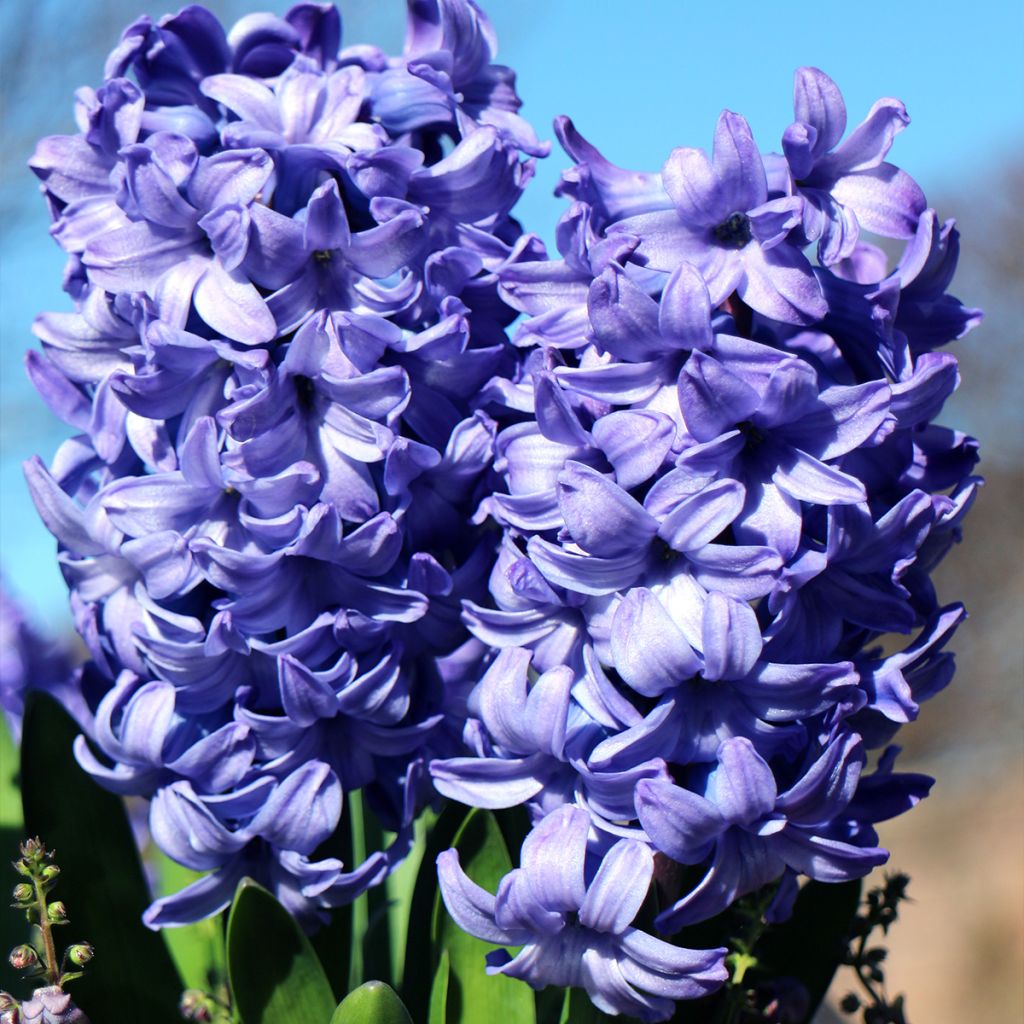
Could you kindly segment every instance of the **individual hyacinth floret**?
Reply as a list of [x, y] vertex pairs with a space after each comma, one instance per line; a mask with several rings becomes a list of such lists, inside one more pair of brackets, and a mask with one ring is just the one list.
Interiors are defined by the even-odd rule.
[[[675, 149], [659, 174], [624, 171], [611, 164], [563, 118], [555, 129], [574, 163], [558, 188], [571, 202], [556, 233], [561, 257], [508, 264], [501, 272], [502, 294], [526, 316], [514, 336], [522, 356], [514, 374], [495, 376], [481, 397], [499, 425], [495, 446], [498, 485], [477, 513], [502, 527], [488, 601], [465, 598], [463, 617], [476, 638], [500, 651], [469, 698], [464, 753], [431, 763], [436, 788], [454, 799], [491, 809], [526, 804], [535, 827], [523, 850], [566, 822], [585, 823], [587, 884], [618, 873], [625, 849], [650, 851], [658, 864], [656, 927], [667, 934], [725, 912], [746, 895], [776, 891], [772, 919], [784, 916], [800, 876], [833, 883], [861, 877], [886, 859], [873, 825], [912, 807], [929, 792], [931, 778], [895, 771], [894, 733], [952, 677], [952, 656], [942, 649], [965, 614], [960, 604], [941, 606], [928, 576], [955, 541], [978, 484], [976, 442], [932, 422], [959, 381], [955, 357], [939, 350], [981, 319], [946, 292], [958, 258], [956, 229], [940, 222], [909, 175], [885, 161], [894, 137], [909, 121], [900, 102], [884, 98], [844, 140], [846, 112], [836, 84], [818, 69], [796, 72], [794, 124], [784, 133], [781, 154], [760, 154], [746, 120], [726, 110], [717, 123], [713, 151]], [[635, 990], [677, 999], [692, 994], [645, 985], [643, 960], [626, 970], [620, 948], [579, 919], [571, 939], [557, 946], [556, 907], [536, 895], [514, 902], [530, 868], [509, 874], [493, 898], [468, 886], [448, 853], [440, 858], [442, 891], [461, 926], [493, 943], [527, 943], [517, 957], [493, 962], [534, 985], [582, 983], [598, 1004], [652, 1021], [668, 1019], [673, 1008]], [[894, 268], [868, 232], [905, 243]], [[891, 632], [903, 639], [886, 656], [878, 640]]]
[[[460, 598], [485, 594], [488, 552], [468, 523], [492, 454], [494, 421], [472, 402], [489, 377], [514, 371], [505, 327], [517, 316], [497, 291], [500, 269], [542, 251], [509, 214], [545, 149], [519, 115], [512, 71], [493, 62], [497, 43], [486, 17], [468, 0], [410, 0], [408, 44], [397, 58], [365, 44], [340, 49], [341, 19], [331, 3], [299, 3], [283, 16], [251, 14], [226, 31], [209, 11], [194, 5], [154, 22], [145, 16], [126, 29], [99, 87], [77, 93], [78, 134], [42, 139], [31, 163], [53, 215], [52, 235], [68, 255], [65, 284], [75, 312], [43, 314], [35, 326], [44, 350], [28, 354], [28, 371], [44, 399], [76, 432], [48, 466], [36, 458], [25, 470], [40, 514], [58, 540], [76, 623], [93, 657], [82, 682], [95, 716], [76, 753], [84, 767], [115, 792], [151, 797], [150, 830], [167, 854], [206, 875], [185, 890], [155, 903], [145, 918], [153, 926], [192, 921], [225, 907], [243, 873], [261, 881], [307, 923], [381, 880], [408, 849], [413, 819], [431, 793], [424, 760], [457, 750], [460, 698], [481, 649], [458, 619]], [[337, 831], [346, 801], [363, 793], [395, 844], [351, 865], [320, 849]]]

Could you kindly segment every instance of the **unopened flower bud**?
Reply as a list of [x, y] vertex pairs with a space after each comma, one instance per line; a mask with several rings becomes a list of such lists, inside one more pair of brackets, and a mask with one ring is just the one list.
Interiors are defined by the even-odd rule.
[[20, 874], [27, 877], [31, 877], [32, 873], [31, 865], [24, 859], [20, 859], [12, 864], [16, 871]]
[[33, 887], [26, 883], [20, 883], [14, 887], [12, 894], [14, 900], [20, 903], [31, 900], [34, 894]]
[[184, 1019], [207, 1024], [212, 1018], [209, 1004], [210, 1000], [201, 990], [189, 989], [183, 993], [179, 1002], [179, 1012]]
[[55, 864], [51, 864], [44, 868], [41, 874], [43, 881], [50, 881], [56, 879], [60, 873], [60, 868]]
[[21, 970], [34, 966], [38, 961], [38, 955], [32, 946], [25, 944], [12, 949], [9, 955], [9, 963], [17, 970]]
[[68, 958], [75, 966], [83, 966], [93, 959], [95, 951], [89, 943], [79, 943], [68, 948], [67, 953]]
[[17, 1006], [17, 1000], [9, 993], [5, 991], [0, 991], [0, 1012], [5, 1011]]
[[65, 904], [61, 901], [57, 901], [48, 905], [47, 910], [47, 915], [48, 919], [51, 924], [61, 924], [67, 922], [67, 910]]

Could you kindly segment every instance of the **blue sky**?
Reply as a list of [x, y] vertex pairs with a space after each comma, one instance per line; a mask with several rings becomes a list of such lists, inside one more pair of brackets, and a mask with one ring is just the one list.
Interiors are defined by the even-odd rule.
[[[857, 4], [700, 4], [682, 0], [495, 0], [485, 5], [500, 35], [500, 59], [517, 68], [524, 112], [548, 139], [552, 117], [567, 112], [584, 134], [618, 164], [656, 170], [675, 145], [708, 146], [719, 110], [726, 107], [746, 115], [763, 150], [774, 149], [791, 116], [792, 72], [802, 64], [818, 65], [840, 83], [853, 125], [880, 95], [903, 99], [914, 123], [898, 138], [893, 156], [930, 194], [974, 184], [980, 189], [999, 166], [1024, 147], [1024, 5], [1010, 0], [967, 4], [916, 0], [864, 0]], [[0, 8], [0, 62], [5, 67], [3, 175], [0, 179], [0, 540], [0, 558], [10, 587], [55, 626], [67, 620], [65, 589], [54, 562], [54, 542], [38, 522], [21, 477], [20, 462], [35, 452], [49, 459], [64, 433], [24, 381], [22, 358], [37, 311], [70, 308], [60, 289], [62, 256], [46, 234], [47, 213], [24, 166], [37, 136], [72, 131], [73, 90], [84, 83], [97, 84], [105, 55], [122, 26], [144, 11], [156, 15], [172, 7], [131, 1], [36, 0], [30, 22], [20, 3]], [[347, 42], [370, 41], [393, 48], [401, 45], [405, 9], [401, 0], [343, 3]], [[539, 169], [536, 183], [518, 210], [525, 224], [549, 239], [562, 205], [550, 193], [566, 162], [557, 151]], [[226, 1], [207, 4], [227, 22], [252, 9], [285, 10], [288, 4]]]

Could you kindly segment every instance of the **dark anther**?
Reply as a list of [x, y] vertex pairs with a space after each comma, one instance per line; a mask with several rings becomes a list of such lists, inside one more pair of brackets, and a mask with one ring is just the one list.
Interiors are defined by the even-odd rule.
[[765, 439], [765, 435], [753, 424], [749, 421], [745, 421], [738, 424], [737, 427], [743, 435], [745, 440], [745, 446], [747, 450], [753, 450], [762, 444]]
[[331, 261], [333, 253], [329, 250], [323, 249], [325, 250], [315, 250], [313, 253], [313, 259], [318, 262], [323, 263]]
[[744, 247], [752, 238], [749, 218], [744, 213], [734, 212], [723, 222], [713, 229], [713, 233], [718, 242], [728, 247], [740, 249]]
[[300, 407], [307, 410], [313, 408], [315, 393], [315, 386], [313, 382], [310, 378], [303, 376], [295, 376], [293, 379], [295, 384], [298, 403]]

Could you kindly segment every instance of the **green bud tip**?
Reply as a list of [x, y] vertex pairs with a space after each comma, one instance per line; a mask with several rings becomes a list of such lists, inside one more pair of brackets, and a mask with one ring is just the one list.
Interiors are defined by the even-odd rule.
[[32, 946], [26, 944], [13, 948], [9, 955], [9, 963], [17, 970], [21, 970], [34, 966], [38, 961], [38, 955]]
[[34, 895], [34, 891], [32, 886], [26, 883], [20, 883], [14, 887], [12, 894], [14, 900], [18, 902], [23, 902], [30, 901]]
[[68, 948], [67, 953], [68, 959], [77, 966], [83, 966], [93, 959], [95, 952], [93, 947], [88, 943], [79, 943]]
[[62, 901], [57, 901], [48, 905], [47, 910], [47, 916], [50, 923], [55, 924], [65, 923], [68, 918], [66, 906]]
[[58, 877], [60, 873], [60, 868], [55, 864], [50, 864], [43, 869], [41, 873], [41, 878], [45, 881], [50, 881]]

